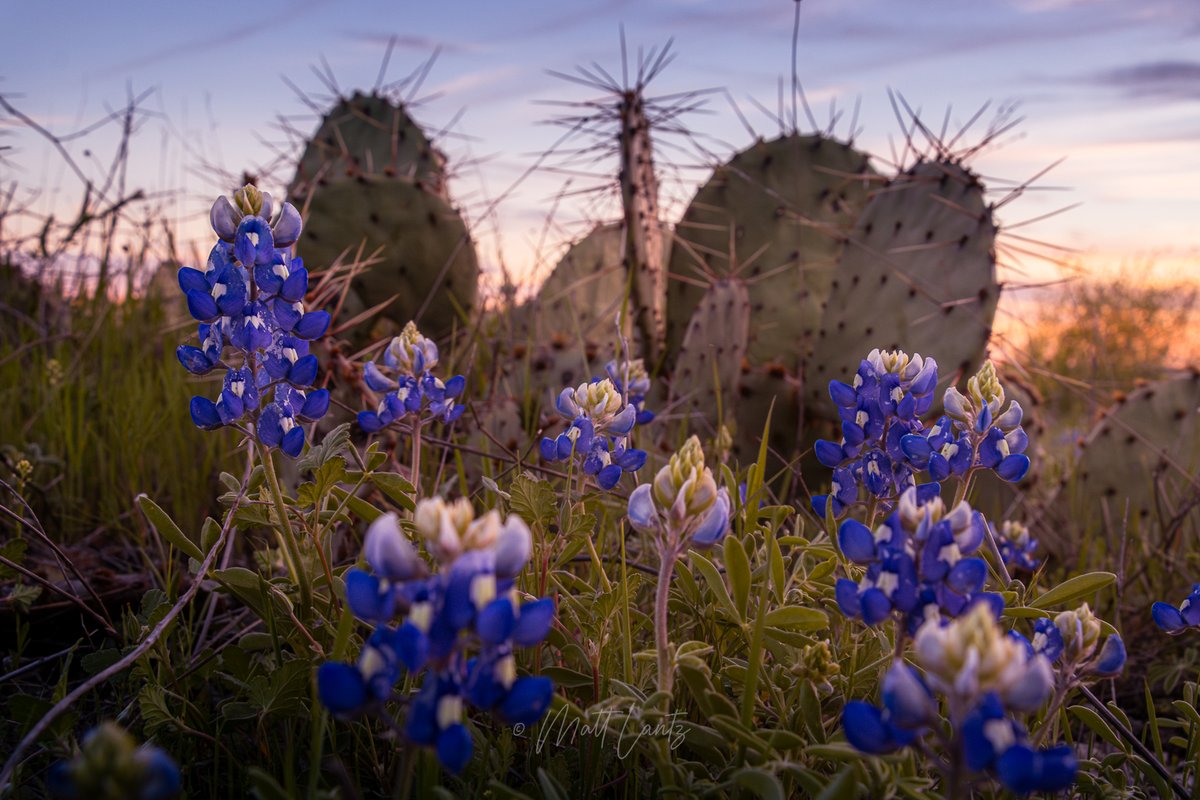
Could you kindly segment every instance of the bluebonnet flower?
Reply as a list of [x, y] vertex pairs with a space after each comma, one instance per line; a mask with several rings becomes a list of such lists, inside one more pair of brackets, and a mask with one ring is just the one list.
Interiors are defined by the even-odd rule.
[[909, 433], [902, 437], [899, 445], [914, 468], [927, 470], [934, 481], [941, 481], [952, 475], [962, 478], [972, 469], [980, 468], [993, 470], [1003, 480], [1014, 482], [1021, 480], [1029, 470], [1030, 460], [1024, 453], [1028, 445], [1028, 437], [1021, 425], [1024, 410], [1015, 400], [1001, 413], [1005, 395], [992, 363], [988, 360], [977, 374], [968, 380], [968, 394], [964, 395], [954, 387], [947, 388], [943, 398], [945, 415], [926, 431]]
[[918, 672], [901, 660], [896, 660], [885, 675], [881, 691], [882, 707], [861, 701], [848, 701], [843, 712], [843, 725], [847, 739], [857, 750], [874, 755], [881, 755], [894, 752], [913, 742], [921, 732], [937, 720], [937, 702], [924, 680]]
[[73, 760], [58, 762], [51, 768], [47, 783], [52, 796], [66, 800], [167, 800], [178, 795], [182, 787], [179, 768], [166, 752], [151, 745], [138, 746], [129, 734], [115, 723], [106, 722], [89, 731], [82, 740], [80, 751]]
[[518, 676], [513, 652], [516, 647], [531, 647], [546, 639], [555, 617], [552, 598], [522, 602], [514, 584], [517, 576], [528, 562], [532, 546], [529, 528], [516, 515], [504, 520], [494, 510], [478, 518], [465, 498], [451, 504], [436, 496], [418, 503], [413, 524], [440, 570], [432, 575], [400, 527], [396, 514], [384, 514], [370, 525], [362, 551], [370, 571], [353, 568], [345, 576], [347, 603], [356, 616], [376, 626], [354, 664], [327, 662], [317, 671], [320, 701], [337, 716], [351, 717], [370, 712], [389, 700], [403, 673], [424, 673], [420, 690], [413, 696], [402, 732], [411, 742], [435, 749], [440, 762], [450, 771], [460, 773], [472, 756], [473, 744], [464, 720], [467, 706], [493, 713], [506, 724], [532, 724], [543, 716], [553, 697], [553, 683], [544, 676]]
[[1005, 521], [998, 532], [994, 532], [996, 543], [1004, 563], [1013, 571], [1020, 570], [1031, 572], [1036, 570], [1041, 561], [1034, 556], [1039, 543], [1031, 534], [1027, 526], [1017, 521]]
[[718, 488], [711, 471], [704, 463], [704, 454], [698, 437], [693, 435], [656, 475], [653, 482], [639, 485], [631, 494], [628, 503], [628, 516], [632, 525], [638, 530], [659, 535], [667, 552], [677, 554], [681, 548], [691, 546], [702, 549], [713, 547], [721, 541], [728, 529], [731, 507], [728, 492], [724, 487]]
[[1045, 656], [1051, 662], [1057, 661], [1063, 652], [1064, 642], [1062, 633], [1051, 618], [1038, 618], [1034, 624], [1034, 636], [1030, 643], [1031, 650], [1035, 653]]
[[[399, 336], [393, 338], [384, 353], [384, 370], [372, 360], [364, 365], [364, 382], [371, 391], [382, 395], [375, 409], [359, 412], [357, 419], [360, 426], [369, 433], [375, 433], [407, 415], [418, 415], [418, 424], [436, 418], [447, 424], [457, 420], [466, 408], [456, 402], [465, 387], [465, 379], [461, 374], [444, 382], [431, 372], [439, 364], [439, 353], [436, 343], [421, 334], [414, 323], [409, 321]], [[427, 420], [419, 420], [419, 414], [428, 411]]]
[[603, 378], [562, 390], [556, 401], [556, 409], [569, 424], [566, 430], [555, 438], [544, 437], [539, 444], [542, 459], [551, 462], [579, 459], [584, 474], [593, 476], [599, 486], [606, 490], [613, 488], [625, 472], [634, 472], [642, 467], [647, 457], [646, 451], [630, 447], [628, 436], [636, 424], [639, 414], [638, 408], [624, 396], [611, 379]]
[[1154, 622], [1163, 630], [1170, 634], [1178, 634], [1188, 629], [1200, 626], [1200, 583], [1193, 585], [1191, 593], [1176, 607], [1161, 601], [1154, 603], [1151, 610]]
[[[324, 389], [313, 389], [318, 370], [317, 357], [309, 353], [309, 341], [323, 336], [331, 320], [327, 311], [306, 311], [302, 302], [308, 286], [308, 274], [300, 259], [291, 259], [289, 249], [301, 232], [301, 218], [292, 204], [284, 203], [273, 219], [271, 197], [249, 185], [236, 192], [233, 203], [223, 196], [213, 204], [209, 219], [219, 238], [202, 269], [183, 267], [178, 274], [178, 282], [187, 299], [189, 311], [199, 324], [199, 346], [181, 345], [177, 351], [178, 360], [190, 373], [203, 376], [222, 366], [226, 371], [218, 399], [194, 396], [189, 407], [194, 424], [207, 431], [231, 425], [253, 436], [264, 447], [277, 448], [293, 458], [302, 451], [305, 438], [301, 423], [316, 421], [328, 411], [329, 393]], [[227, 351], [237, 355], [234, 364], [225, 360]]]
[[635, 425], [644, 426], [655, 419], [655, 413], [645, 408], [645, 398], [652, 386], [642, 358], [627, 361], [618, 362], [614, 360], [607, 363], [605, 370], [607, 375], [617, 389], [636, 410]]
[[[1060, 746], [1038, 751], [1031, 746], [1026, 728], [1016, 716], [1038, 710], [1048, 700], [1054, 686], [1054, 676], [1047, 657], [1033, 653], [1028, 643], [1001, 630], [989, 605], [981, 604], [949, 624], [934, 618], [923, 624], [914, 639], [914, 657], [923, 674], [897, 658], [885, 677], [881, 691], [882, 708], [859, 700], [847, 703], [842, 716], [846, 738], [857, 750], [875, 755], [893, 752], [934, 731], [947, 748], [957, 752], [951, 757], [975, 772], [990, 772], [1013, 792], [1056, 791], [1073, 783], [1078, 765], [1070, 747]], [[949, 738], [943, 735], [938, 720], [938, 696], [944, 700], [951, 726]]]
[[1061, 636], [1061, 646], [1060, 658], [1064, 671], [1077, 676], [1112, 677], [1118, 675], [1123, 669], [1128, 656], [1121, 636], [1115, 632], [1104, 637], [1102, 623], [1091, 610], [1087, 603], [1076, 609], [1059, 613], [1054, 619], [1054, 624]]
[[917, 488], [912, 486], [900, 496], [895, 510], [874, 532], [857, 520], [847, 519], [839, 526], [838, 541], [843, 554], [852, 562], [868, 568], [862, 580], [838, 579], [834, 592], [839, 608], [849, 617], [862, 619], [867, 625], [876, 625], [890, 617], [894, 611], [904, 614], [914, 630], [927, 620], [945, 614], [953, 618], [978, 602], [1003, 605], [999, 597], [982, 591], [987, 574], [987, 562], [973, 554], [980, 549], [987, 522], [964, 501], [948, 512], [939, 496], [923, 501]]
[[828, 389], [841, 417], [841, 441], [818, 440], [814, 446], [817, 460], [834, 471], [832, 488], [828, 495], [817, 495], [812, 498], [813, 510], [823, 519], [831, 502], [834, 517], [840, 516], [844, 508], [857, 500], [860, 485], [876, 498], [890, 501], [914, 483], [913, 471], [900, 444], [904, 436], [921, 432], [924, 426], [919, 418], [930, 410], [937, 381], [937, 365], [934, 359], [897, 351], [882, 351], [875, 349], [861, 363], [851, 384], [832, 380]]

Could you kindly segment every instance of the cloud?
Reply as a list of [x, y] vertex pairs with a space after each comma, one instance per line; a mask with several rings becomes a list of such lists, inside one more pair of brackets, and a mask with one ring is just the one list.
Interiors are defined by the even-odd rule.
[[483, 48], [473, 43], [441, 41], [430, 37], [417, 35], [388, 34], [376, 32], [348, 32], [347, 37], [355, 41], [385, 47], [393, 42], [397, 48], [418, 51], [431, 52], [439, 49], [445, 53], [480, 52]]
[[1099, 72], [1085, 77], [1084, 81], [1094, 85], [1118, 89], [1130, 98], [1144, 98], [1151, 97], [1172, 100], [1200, 100], [1200, 61], [1165, 60], [1137, 64]]
[[[175, 42], [144, 54], [116, 64], [99, 72], [99, 77], [132, 72], [167, 61], [178, 59], [195, 59], [200, 52], [207, 57], [231, 45], [256, 37], [278, 37], [281, 26], [280, 15], [272, 12], [255, 19], [241, 19], [237, 24], [215, 34]], [[326, 4], [329, 0], [307, 0], [307, 2], [299, 2], [290, 7], [284, 18], [286, 22], [293, 22], [319, 6]]]

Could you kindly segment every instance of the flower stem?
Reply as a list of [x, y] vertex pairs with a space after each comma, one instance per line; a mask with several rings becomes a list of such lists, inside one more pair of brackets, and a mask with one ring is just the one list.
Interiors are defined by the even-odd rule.
[[302, 618], [307, 621], [312, 615], [312, 591], [310, 579], [303, 565], [299, 545], [292, 527], [270, 450], [260, 445], [263, 467], [267, 478], [282, 534], [285, 555], [293, 578], [300, 588]]
[[675, 549], [665, 545], [661, 549], [661, 561], [658, 574], [655, 603], [655, 634], [659, 691], [671, 694], [673, 687], [673, 668], [669, 645], [668, 618], [668, 603], [676, 556]]
[[410, 464], [412, 483], [414, 490], [414, 501], [419, 500], [421, 495], [420, 488], [421, 435], [421, 424], [419, 419], [414, 419], [412, 426], [411, 441], [411, 460]]

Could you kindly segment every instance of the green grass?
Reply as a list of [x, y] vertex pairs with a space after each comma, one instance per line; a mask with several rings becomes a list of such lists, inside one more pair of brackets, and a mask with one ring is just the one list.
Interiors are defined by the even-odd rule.
[[187, 409], [191, 395], [213, 388], [192, 382], [174, 357], [175, 346], [191, 331], [170, 331], [163, 305], [155, 299], [140, 298], [118, 303], [101, 301], [70, 306], [61, 330], [50, 328], [49, 336], [25, 323], [0, 342], [0, 443], [5, 447], [0, 475], [12, 484], [16, 465], [23, 457], [34, 466], [24, 492], [46, 529], [61, 543], [70, 543], [101, 529], [113, 534], [140, 534], [145, 526], [132, 512], [134, 495], [144, 491], [157, 498], [174, 517], [189, 526], [198, 525], [211, 507], [218, 464], [234, 442], [231, 436], [205, 434], [193, 426]]

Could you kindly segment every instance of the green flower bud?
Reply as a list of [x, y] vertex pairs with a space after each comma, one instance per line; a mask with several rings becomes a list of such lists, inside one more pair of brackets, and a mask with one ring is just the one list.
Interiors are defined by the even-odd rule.
[[984, 405], [991, 405], [993, 414], [997, 414], [1005, 399], [1005, 394], [993, 364], [989, 359], [980, 369], [977, 374], [968, 380], [968, 392], [977, 409], [982, 409]]
[[1089, 658], [1094, 652], [1099, 642], [1101, 634], [1101, 626], [1100, 621], [1091, 610], [1089, 604], [1085, 603], [1075, 610], [1062, 612], [1055, 617], [1054, 621], [1063, 638], [1063, 658], [1065, 662], [1082, 662]]
[[716, 500], [718, 491], [711, 470], [705, 466], [704, 454], [698, 436], [692, 435], [685, 444], [655, 476], [653, 487], [654, 496], [659, 507], [665, 510], [676, 520], [697, 519], [712, 506]]
[[262, 194], [253, 184], [248, 184], [236, 191], [234, 195], [235, 206], [245, 215], [259, 215], [262, 210], [263, 202]]
[[597, 428], [601, 428], [601, 423], [610, 420], [622, 409], [625, 404], [621, 394], [610, 379], [606, 378], [597, 382], [582, 384], [575, 390], [574, 399], [579, 408], [593, 421]]
[[433, 369], [439, 361], [439, 352], [435, 343], [422, 335], [414, 323], [410, 320], [403, 329], [400, 335], [393, 338], [388, 347], [388, 353], [395, 367], [401, 374], [412, 375]]

